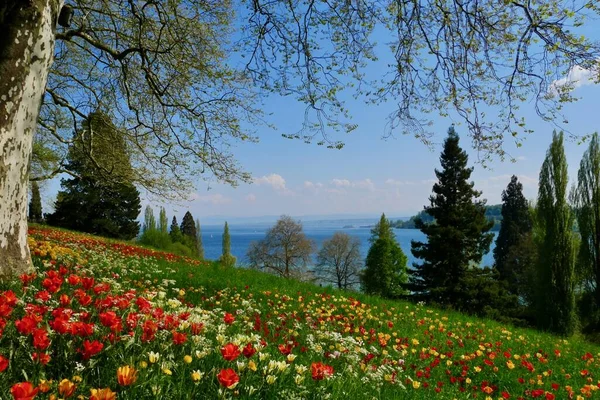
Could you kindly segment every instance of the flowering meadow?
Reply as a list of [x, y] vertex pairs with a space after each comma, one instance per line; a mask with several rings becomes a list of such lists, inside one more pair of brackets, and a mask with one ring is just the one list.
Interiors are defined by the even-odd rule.
[[288, 281], [250, 270], [221, 268], [218, 264], [187, 259], [126, 244], [65, 231], [36, 227], [30, 229], [30, 244], [36, 270], [0, 287], [0, 399], [200, 399], [241, 398], [272, 399], [463, 399], [577, 399], [600, 398], [600, 348], [576, 338], [566, 340], [553, 336], [402, 302], [395, 302]]

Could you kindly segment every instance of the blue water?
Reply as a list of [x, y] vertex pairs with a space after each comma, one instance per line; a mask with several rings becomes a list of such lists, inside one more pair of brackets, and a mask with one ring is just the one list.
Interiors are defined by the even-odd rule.
[[[369, 241], [371, 228], [363, 227], [369, 225], [374, 225], [379, 219], [356, 219], [352, 220], [335, 220], [309, 221], [303, 222], [304, 231], [308, 238], [314, 240], [319, 249], [324, 240], [331, 238], [335, 232], [341, 231], [359, 239], [361, 244], [360, 248], [361, 256], [365, 258], [369, 249]], [[246, 253], [251, 242], [260, 240], [264, 238], [267, 230], [272, 227], [275, 223], [258, 223], [254, 224], [229, 224], [231, 240], [231, 253], [236, 256], [239, 264], [247, 264]], [[202, 225], [202, 239], [206, 259], [218, 259], [222, 251], [222, 241], [223, 225]], [[412, 240], [425, 241], [426, 237], [420, 230], [412, 229], [394, 229], [397, 241], [408, 258], [408, 263], [410, 267], [415, 260], [410, 250]], [[494, 246], [493, 242], [489, 253], [485, 255], [482, 261], [482, 266], [491, 266], [493, 262], [492, 250]], [[343, 228], [350, 225], [354, 228]]]

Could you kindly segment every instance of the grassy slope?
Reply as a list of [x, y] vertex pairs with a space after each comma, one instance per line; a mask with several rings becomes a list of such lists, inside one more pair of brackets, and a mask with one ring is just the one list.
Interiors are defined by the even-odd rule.
[[[193, 265], [180, 261], [154, 260], [148, 263], [142, 257], [136, 267], [126, 274], [121, 278], [124, 290], [128, 287], [146, 289], [161, 285], [162, 279], [172, 280], [169, 288], [184, 289], [185, 295], [179, 299], [212, 312], [237, 312], [242, 323], [227, 328], [241, 334], [257, 333], [269, 343], [262, 353], [269, 353], [271, 360], [285, 360], [276, 347], [289, 341], [296, 343], [291, 352], [298, 356], [290, 365], [306, 365], [309, 369], [306, 381], [299, 385], [294, 380], [294, 371], [290, 368], [284, 373], [260, 373], [268, 361], [257, 362], [259, 371], [253, 374], [242, 366], [240, 385], [236, 389], [240, 397], [289, 398], [295, 394], [309, 398], [321, 398], [327, 392], [335, 398], [413, 398], [418, 399], [441, 398], [502, 398], [502, 392], [510, 393], [510, 398], [567, 398], [570, 390], [577, 396], [598, 396], [600, 380], [600, 349], [576, 337], [567, 340], [533, 330], [521, 329], [463, 315], [398, 301], [390, 301], [353, 292], [344, 292], [300, 282], [285, 280], [255, 271], [242, 269], [224, 269], [216, 263]], [[202, 388], [215, 393], [218, 389], [214, 376], [218, 369], [227, 367], [216, 350], [213, 358], [202, 359], [210, 383]], [[313, 381], [310, 377], [310, 364], [319, 361], [332, 365], [336, 373], [333, 380]], [[261, 319], [258, 330], [253, 316], [240, 313], [244, 300], [250, 300]], [[182, 386], [181, 397], [192, 397], [194, 385]], [[264, 382], [268, 374], [278, 379], [273, 385]], [[251, 397], [246, 390], [250, 385], [259, 389]], [[231, 339], [236, 332], [224, 332]], [[364, 359], [369, 353], [375, 356], [370, 360]], [[141, 359], [147, 354], [140, 348]]]

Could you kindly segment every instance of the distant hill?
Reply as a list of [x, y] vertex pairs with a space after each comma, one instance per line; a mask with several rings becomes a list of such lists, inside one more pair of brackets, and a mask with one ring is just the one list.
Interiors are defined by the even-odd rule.
[[[434, 221], [434, 218], [428, 214], [424, 211], [422, 211], [417, 214], [411, 217], [407, 220], [400, 220], [392, 221], [392, 227], [400, 229], [416, 229], [415, 223], [418, 218], [422, 219], [424, 222], [429, 223]], [[501, 211], [502, 207], [501, 203], [496, 205], [490, 205], [486, 206], [486, 212], [485, 214], [488, 220], [494, 221], [494, 225], [491, 230], [494, 231], [499, 231], [502, 219]]]

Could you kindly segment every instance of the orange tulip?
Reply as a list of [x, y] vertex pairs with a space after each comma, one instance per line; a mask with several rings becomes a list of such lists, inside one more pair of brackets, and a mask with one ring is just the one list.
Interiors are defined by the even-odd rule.
[[103, 389], [91, 389], [91, 393], [90, 400], [115, 400], [116, 398], [116, 393], [112, 392], [110, 388], [105, 388]]
[[64, 379], [59, 383], [58, 387], [59, 393], [63, 398], [67, 398], [71, 396], [72, 396], [76, 389], [76, 385], [68, 379]]
[[123, 386], [127, 386], [133, 384], [137, 379], [137, 370], [131, 366], [127, 365], [127, 366], [118, 367], [117, 374], [118, 383]]
[[11, 387], [11, 393], [14, 399], [15, 400], [32, 400], [38, 393], [39, 389], [35, 387], [32, 383], [28, 382], [22, 382], [16, 384]]

